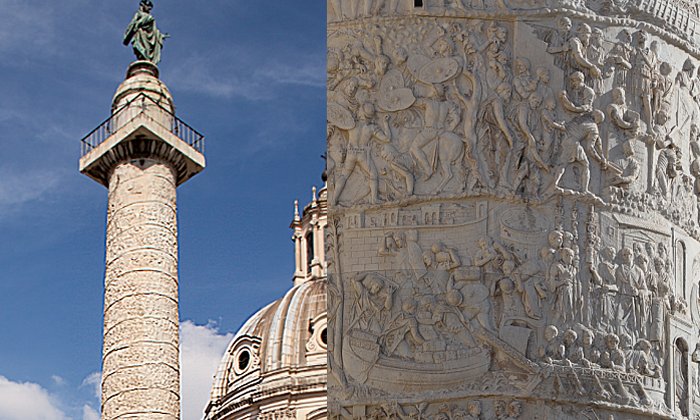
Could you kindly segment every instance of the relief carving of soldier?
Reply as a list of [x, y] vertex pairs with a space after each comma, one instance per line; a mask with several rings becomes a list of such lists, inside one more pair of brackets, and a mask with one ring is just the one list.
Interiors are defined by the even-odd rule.
[[549, 283], [548, 288], [553, 295], [554, 300], [552, 307], [554, 323], [567, 325], [573, 321], [574, 311], [574, 301], [575, 299], [573, 290], [577, 275], [577, 269], [574, 265], [574, 251], [569, 248], [563, 248], [560, 252], [560, 259], [551, 266], [549, 276]]
[[659, 67], [659, 71], [655, 79], [653, 93], [653, 114], [655, 114], [662, 110], [669, 112], [671, 111], [674, 85], [674, 81], [671, 75], [673, 69], [670, 63], [666, 62], [662, 62]]
[[479, 109], [479, 104], [482, 98], [482, 90], [481, 81], [477, 78], [475, 74], [465, 69], [462, 74], [464, 78], [468, 81], [471, 87], [471, 92], [468, 98], [455, 85], [456, 98], [463, 106], [462, 118], [464, 149], [464, 159], [470, 172], [469, 173], [470, 178], [465, 186], [465, 192], [472, 192], [477, 184], [483, 189], [490, 184], [486, 181], [487, 171], [482, 163], [484, 158], [477, 155], [478, 142], [477, 137], [477, 120]]
[[633, 51], [632, 44], [632, 38], [630, 32], [626, 29], [624, 29], [619, 32], [617, 37], [618, 41], [611, 50], [606, 61], [611, 70], [614, 74], [613, 79], [613, 87], [627, 88], [628, 84], [628, 76], [629, 72], [632, 68], [632, 55]]
[[587, 57], [591, 64], [601, 71], [598, 77], [592, 77], [593, 84], [593, 88], [597, 95], [603, 94], [605, 90], [604, 85], [604, 79], [611, 76], [605, 71], [606, 65], [606, 52], [604, 46], [604, 36], [603, 31], [599, 28], [593, 28], [587, 53]]
[[495, 288], [494, 297], [501, 300], [500, 321], [498, 326], [503, 326], [507, 321], [515, 319], [522, 319], [526, 316], [523, 301], [518, 290], [516, 290], [515, 282], [512, 278], [514, 266], [514, 262], [509, 260], [503, 263], [504, 277], [497, 282]]
[[[433, 176], [437, 164], [436, 160], [439, 160], [443, 178], [437, 189], [438, 192], [444, 188], [452, 177], [452, 166], [457, 159], [461, 159], [463, 152], [462, 140], [453, 132], [461, 122], [456, 104], [445, 97], [445, 84], [432, 84], [429, 90], [430, 94], [426, 97], [419, 98], [414, 105], [415, 109], [423, 110], [423, 125], [412, 142], [409, 150], [423, 173], [421, 180], [424, 181]], [[436, 149], [433, 161], [429, 160], [424, 149], [430, 144]]]
[[495, 290], [495, 283], [503, 272], [503, 266], [504, 262], [514, 259], [512, 253], [499, 243], [489, 238], [482, 237], [478, 241], [479, 248], [473, 256], [473, 265], [481, 270], [485, 285], [489, 291]]
[[530, 62], [524, 58], [515, 59], [515, 74], [513, 81], [516, 104], [514, 108], [514, 114], [511, 118], [519, 135], [509, 155], [509, 173], [510, 181], [509, 190], [516, 193], [525, 179], [529, 181], [526, 191], [533, 197], [537, 197], [540, 183], [538, 170], [548, 172], [549, 168], [540, 155], [538, 148], [538, 142], [534, 135], [540, 136], [540, 130], [538, 126], [541, 119], [540, 107], [543, 99], [537, 93], [538, 82], [530, 76]]
[[357, 122], [354, 127], [347, 131], [348, 138], [345, 158], [340, 175], [336, 180], [334, 203], [337, 204], [349, 178], [356, 168], [362, 169], [369, 182], [369, 202], [375, 204], [379, 202], [378, 189], [379, 175], [372, 156], [372, 141], [376, 140], [382, 143], [391, 143], [387, 119], [383, 119], [384, 127], [380, 128], [372, 122], [375, 115], [374, 106], [370, 103], [364, 103], [360, 108]]
[[386, 354], [390, 356], [393, 355], [406, 358], [411, 357], [426, 340], [420, 332], [418, 320], [416, 318], [417, 304], [412, 296], [406, 296], [402, 298], [401, 310], [387, 323], [388, 327], [385, 332], [387, 338], [386, 343]]
[[612, 103], [607, 106], [607, 113], [615, 133], [620, 141], [637, 135], [636, 131], [640, 126], [640, 118], [638, 113], [631, 111], [627, 108], [625, 89], [617, 87], [613, 89], [611, 93], [612, 97]]
[[595, 62], [590, 61], [588, 57], [588, 52], [590, 45], [591, 36], [592, 32], [591, 27], [587, 24], [582, 22], [578, 25], [575, 36], [570, 39], [570, 56], [571, 62], [569, 66], [565, 71], [567, 72], [571, 70], [576, 71], [580, 71], [591, 80], [602, 79], [602, 70], [597, 66]]
[[610, 185], [619, 188], [628, 189], [638, 180], [642, 170], [642, 168], [639, 162], [635, 157], [634, 147], [630, 139], [622, 144], [622, 148], [624, 155], [624, 157], [618, 165], [620, 169], [619, 170], [611, 165], [613, 173], [610, 179]]
[[592, 275], [593, 291], [593, 313], [596, 314], [593, 320], [597, 327], [605, 330], [609, 329], [616, 319], [617, 311], [617, 297], [618, 289], [616, 277], [616, 266], [614, 262], [616, 254], [615, 248], [611, 247], [605, 247], [600, 252], [600, 256], [601, 260], [597, 267], [589, 262], [589, 269]]
[[562, 15], [557, 21], [557, 29], [549, 32], [545, 37], [545, 41], [548, 45], [547, 51], [555, 57], [554, 59], [555, 65], [561, 68], [569, 61], [570, 43], [572, 27], [571, 19]]
[[515, 282], [516, 289], [521, 295], [523, 305], [526, 315], [535, 320], [539, 320], [543, 318], [542, 309], [542, 303], [548, 296], [548, 291], [546, 282], [547, 274], [549, 268], [546, 262], [549, 252], [546, 248], [540, 250], [539, 254], [527, 260], [521, 265], [516, 268], [512, 275]]
[[429, 251], [425, 251], [423, 255], [429, 274], [426, 278], [429, 282], [429, 286], [435, 295], [439, 295], [445, 293], [450, 275], [452, 271], [461, 266], [461, 262], [456, 250], [446, 247], [442, 242], [438, 242], [433, 245]]
[[604, 119], [603, 113], [593, 109], [593, 103], [595, 96], [593, 89], [586, 85], [584, 75], [580, 72], [576, 72], [569, 77], [573, 99], [566, 91], [561, 91], [560, 98], [563, 108], [577, 116], [567, 123], [567, 130], [562, 139], [560, 159], [555, 169], [555, 176], [552, 185], [555, 189], [562, 190], [560, 182], [567, 168], [571, 166], [578, 168], [578, 181], [579, 191], [585, 194], [590, 194], [589, 184], [590, 180], [590, 157], [599, 162], [603, 168], [607, 168], [607, 159], [603, 156], [599, 129], [599, 125]]
[[360, 273], [353, 279], [352, 283], [356, 297], [354, 308], [355, 319], [353, 324], [357, 324], [360, 329], [377, 334], [381, 334], [385, 327], [384, 323], [386, 322], [394, 303], [394, 293], [397, 288], [386, 279], [376, 273]]
[[637, 308], [639, 304], [639, 286], [644, 280], [644, 274], [638, 266], [634, 262], [634, 255], [632, 249], [628, 248], [623, 248], [619, 253], [621, 264], [617, 267], [615, 275], [618, 287], [618, 300], [617, 304], [618, 322], [619, 322], [618, 329], [619, 333], [633, 333], [637, 331], [638, 323], [637, 317], [638, 313]]
[[652, 99], [654, 80], [656, 78], [657, 62], [657, 58], [653, 51], [647, 46], [648, 40], [648, 34], [644, 31], [638, 31], [635, 35], [637, 45], [634, 50], [632, 56], [632, 68], [629, 75], [630, 81], [628, 85], [630, 90], [633, 94], [632, 98], [633, 102], [641, 111], [643, 119], [647, 126], [647, 131], [650, 132], [653, 125], [652, 110]]

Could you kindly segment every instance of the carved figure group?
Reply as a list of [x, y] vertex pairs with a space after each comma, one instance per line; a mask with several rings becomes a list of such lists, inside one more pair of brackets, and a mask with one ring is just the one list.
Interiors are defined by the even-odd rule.
[[[438, 26], [414, 41], [421, 48], [410, 54], [401, 46], [389, 47], [381, 35], [375, 35], [371, 46], [355, 40], [340, 48], [329, 48], [329, 105], [328, 110], [330, 142], [340, 146], [332, 163], [336, 179], [333, 203], [350, 204], [364, 201], [375, 204], [387, 199], [447, 193], [478, 194], [485, 191], [500, 197], [522, 197], [541, 199], [558, 192], [590, 194], [591, 162], [596, 161], [604, 171], [609, 168], [599, 131], [605, 115], [593, 108], [597, 93], [586, 81], [588, 76], [600, 91], [601, 70], [588, 59], [588, 48], [597, 48], [599, 65], [603, 54], [598, 39], [594, 46], [590, 44], [591, 28], [585, 24], [579, 25], [576, 36], [562, 35], [550, 37], [550, 52], [567, 56], [561, 63], [572, 70], [569, 87], [555, 97], [550, 82], [549, 70], [543, 67], [534, 68], [524, 57], [513, 57], [508, 46], [510, 34], [506, 26], [492, 22], [485, 28], [481, 25], [445, 28]], [[564, 189], [561, 179], [569, 168], [578, 175], [577, 185]], [[346, 193], [348, 180], [354, 175], [354, 190], [362, 183], [365, 192]], [[572, 117], [569, 122], [559, 116], [561, 109]], [[383, 54], [387, 49], [393, 50], [393, 59]], [[571, 23], [561, 20], [562, 29]]]
[[646, 341], [659, 359], [665, 357], [664, 348], [666, 319], [670, 313], [676, 311], [670, 275], [672, 264], [667, 255], [663, 241], [657, 245], [650, 242], [635, 243], [633, 248], [623, 247], [615, 258], [615, 248], [609, 247], [600, 250], [600, 262], [597, 266], [589, 265], [592, 276], [594, 295], [594, 312], [599, 315], [593, 324], [598, 330]]
[[653, 351], [651, 343], [647, 340], [640, 338], [632, 348], [631, 339], [626, 333], [620, 336], [614, 333], [596, 332], [585, 327], [580, 327], [580, 334], [572, 329], [568, 329], [561, 334], [555, 326], [548, 326], [545, 330], [545, 344], [540, 350], [540, 356], [543, 363], [564, 366], [573, 366], [591, 369], [607, 369], [617, 372], [632, 373], [655, 378], [661, 378], [661, 369], [658, 358]]
[[[335, 149], [330, 161], [335, 188], [332, 199], [336, 205], [377, 204], [391, 200], [443, 194], [490, 194], [497, 197], [545, 200], [555, 194], [578, 195], [600, 199], [600, 187], [590, 183], [602, 175], [606, 185], [624, 191], [654, 191], [668, 199], [681, 190], [695, 190], [682, 165], [684, 152], [674, 137], [688, 122], [669, 128], [677, 89], [685, 89], [700, 100], [700, 82], [696, 83], [695, 67], [691, 60], [673, 80], [673, 65], [658, 58], [659, 43], [643, 31], [618, 33], [617, 42], [606, 41], [604, 31], [562, 16], [555, 29], [537, 29], [556, 65], [563, 69], [567, 84], [555, 95], [548, 68], [534, 68], [528, 59], [511, 55], [509, 27], [498, 23], [444, 27], [438, 25], [412, 37], [408, 45], [375, 33], [369, 43], [358, 38], [329, 48], [329, 149]], [[648, 186], [640, 186], [645, 165], [653, 166]], [[653, 143], [656, 151], [638, 155], [642, 142]], [[610, 88], [610, 104], [601, 104]]]
[[[449, 24], [428, 17], [423, 25], [401, 22], [401, 37], [366, 27], [339, 27], [329, 46], [329, 141], [333, 204], [350, 218], [367, 218], [351, 228], [370, 228], [364, 243], [379, 240], [377, 255], [359, 257], [376, 267], [351, 279], [347, 348], [380, 375], [386, 365], [429, 372], [449, 364], [476, 377], [507, 365], [532, 373], [541, 371], [557, 393], [585, 394], [617, 404], [651, 404], [647, 389], [663, 392], [671, 374], [681, 379], [676, 391], [680, 398], [688, 393], [689, 371], [668, 373], [675, 349], [667, 348], [675, 319], [687, 322], [691, 316], [679, 283], [685, 282], [684, 250], [667, 247], [668, 237], [686, 234], [700, 240], [697, 209], [700, 192], [700, 132], [694, 120], [700, 115], [700, 76], [691, 58], [676, 75], [658, 34], [623, 29], [611, 37], [611, 28], [592, 27], [589, 23], [561, 16], [554, 27], [532, 25], [550, 58], [545, 64], [517, 55], [510, 22], [467, 19]], [[464, 402], [460, 406], [424, 407], [425, 418], [450, 419], [511, 418], [523, 416], [519, 401]], [[466, 234], [441, 237], [437, 232], [445, 217], [428, 209], [458, 203], [486, 202], [482, 219], [452, 219]], [[508, 224], [513, 207], [522, 210], [523, 229]], [[384, 14], [390, 2], [376, 2], [374, 13]], [[369, 382], [369, 370], [356, 375], [357, 383]], [[662, 224], [665, 219], [675, 223], [670, 234]], [[391, 418], [384, 408], [375, 418]], [[393, 413], [418, 413], [403, 407]]]

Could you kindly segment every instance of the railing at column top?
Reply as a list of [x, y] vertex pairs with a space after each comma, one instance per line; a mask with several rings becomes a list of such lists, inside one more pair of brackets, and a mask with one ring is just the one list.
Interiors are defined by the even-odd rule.
[[[152, 98], [144, 93], [140, 93], [116, 111], [108, 118], [81, 140], [81, 158], [108, 139], [119, 127], [114, 127], [115, 119], [121, 115], [128, 107], [138, 100], [151, 102], [173, 118], [169, 131], [200, 153], [204, 153], [205, 145], [205, 137], [199, 132], [177, 117], [171, 112], [165, 108]], [[144, 110], [146, 106], [142, 106]]]

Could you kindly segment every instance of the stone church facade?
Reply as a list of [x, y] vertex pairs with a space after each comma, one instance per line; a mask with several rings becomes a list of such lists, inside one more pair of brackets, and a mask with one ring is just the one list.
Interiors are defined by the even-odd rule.
[[700, 12], [695, 2], [671, 0], [328, 0], [328, 125], [329, 215], [326, 239], [329, 276], [329, 414], [331, 418], [408, 419], [700, 419], [699, 331], [700, 235], [698, 211], [700, 188], [700, 49]]

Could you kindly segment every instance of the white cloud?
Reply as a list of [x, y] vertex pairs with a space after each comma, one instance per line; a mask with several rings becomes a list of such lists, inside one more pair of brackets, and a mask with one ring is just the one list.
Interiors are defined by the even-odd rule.
[[22, 383], [14, 382], [0, 375], [0, 419], [7, 420], [66, 420], [67, 418], [63, 412], [58, 408], [54, 399], [47, 391], [37, 384], [31, 383]]
[[84, 379], [80, 387], [89, 387], [93, 388], [94, 395], [99, 401], [101, 398], [101, 372], [93, 372]]
[[308, 86], [326, 89], [326, 75], [324, 65], [322, 61], [315, 57], [309, 57], [309, 60], [294, 64], [284, 64], [280, 63], [268, 66], [255, 73], [258, 77], [281, 84]]
[[[190, 321], [183, 321], [180, 328], [182, 386], [182, 420], [200, 420], [203, 416], [205, 406], [208, 402], [214, 375], [224, 353], [233, 336], [232, 334], [221, 334], [215, 324], [197, 325]], [[95, 397], [99, 400], [101, 393], [101, 372], [93, 372], [83, 380], [81, 387], [93, 387]], [[91, 415], [95, 414], [99, 418], [94, 410], [86, 404], [83, 408], [83, 420], [92, 420]]]
[[17, 171], [11, 170], [7, 168], [0, 168], [0, 216], [8, 211], [31, 201], [38, 200], [55, 188], [60, 178], [57, 172], [45, 170], [37, 170], [33, 172]]
[[169, 84], [176, 86], [181, 90], [189, 91], [213, 97], [220, 97], [224, 98], [241, 97], [250, 100], [263, 100], [271, 98], [269, 92], [257, 83], [252, 81], [246, 81], [234, 75], [223, 77], [213, 74], [206, 66], [183, 66], [172, 70], [168, 78]]
[[55, 385], [59, 386], [63, 386], [66, 384], [66, 380], [60, 376], [58, 375], [52, 375], [51, 378]]
[[178, 66], [171, 69], [168, 76], [168, 83], [182, 90], [190, 91], [214, 97], [227, 98], [238, 97], [253, 101], [268, 100], [274, 99], [280, 91], [286, 90], [291, 86], [310, 86], [325, 90], [325, 57], [318, 57], [302, 53], [288, 55], [292, 58], [276, 59], [274, 54], [268, 55], [239, 49], [222, 54], [194, 55], [183, 61]]
[[0, 15], [0, 50], [17, 52], [26, 54], [30, 50], [34, 50], [37, 46], [43, 50], [54, 42], [55, 24], [55, 16], [50, 3], [45, 2], [39, 7], [20, 0], [1, 0], [0, 5], [3, 11]]
[[208, 402], [214, 375], [224, 353], [233, 336], [232, 334], [221, 334], [214, 323], [202, 326], [197, 325], [190, 321], [183, 321], [180, 326], [181, 340], [182, 399], [182, 420], [198, 420], [202, 419], [205, 407]]
[[84, 405], [83, 408], [83, 413], [82, 420], [99, 420], [100, 418], [99, 413], [94, 409], [88, 405]]

